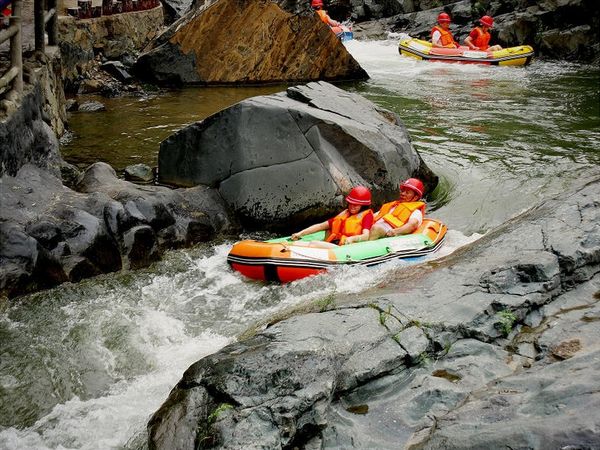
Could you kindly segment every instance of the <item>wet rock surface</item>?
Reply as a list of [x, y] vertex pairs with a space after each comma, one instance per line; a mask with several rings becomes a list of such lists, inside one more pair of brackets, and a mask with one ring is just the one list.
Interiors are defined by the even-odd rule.
[[542, 203], [451, 256], [409, 271], [398, 271], [386, 286], [349, 298], [335, 298], [327, 311], [299, 314], [271, 321], [264, 330], [192, 365], [148, 424], [150, 449], [191, 448], [385, 448], [594, 448], [600, 428], [600, 394], [598, 389], [600, 310], [600, 176], [596, 175], [574, 192]]
[[86, 170], [77, 182], [76, 191], [62, 185], [61, 180], [49, 172], [28, 164], [24, 165], [15, 176], [5, 175], [0, 180], [2, 192], [2, 206], [0, 210], [0, 295], [12, 296], [54, 286], [66, 281], [79, 281], [84, 278], [121, 269], [145, 267], [159, 258], [166, 249], [187, 246], [213, 238], [218, 233], [228, 233], [235, 228], [218, 194], [205, 186], [177, 190], [156, 186], [140, 186], [117, 178], [115, 171], [105, 163], [96, 163]]
[[278, 229], [296, 223], [309, 222], [340, 211], [342, 197], [355, 185], [359, 184], [371, 187], [375, 204], [397, 196], [399, 180], [416, 175], [426, 183], [427, 191], [431, 193], [438, 180], [411, 145], [407, 130], [397, 115], [378, 106], [358, 95], [349, 93], [323, 81], [289, 88], [285, 92], [248, 99], [181, 130], [162, 142], [159, 157], [159, 181], [168, 184], [186, 186], [204, 184], [216, 188], [225, 201], [246, 226], [262, 229]]
[[319, 20], [307, 3], [291, 2], [262, 2], [258, 0], [216, 0], [196, 3], [185, 15], [151, 43], [137, 61], [136, 68], [137, 75], [152, 82], [175, 85], [202, 84], [297, 82], [298, 81], [367, 79], [367, 75], [327, 25]]

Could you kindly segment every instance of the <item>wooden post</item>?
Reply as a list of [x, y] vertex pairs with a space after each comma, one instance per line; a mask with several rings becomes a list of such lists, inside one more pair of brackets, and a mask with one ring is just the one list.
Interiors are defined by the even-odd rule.
[[105, 15], [111, 15], [112, 13], [112, 0], [102, 0], [102, 14]]
[[18, 31], [11, 37], [10, 46], [11, 66], [18, 68], [18, 73], [13, 80], [13, 88], [20, 96], [23, 91], [23, 75], [22, 52], [22, 34], [21, 36], [22, 28], [21, 26], [22, 22], [22, 0], [13, 0], [12, 7], [12, 11], [10, 19], [10, 26], [14, 25], [18, 26]]
[[35, 46], [35, 50], [38, 51], [45, 52], [45, 33], [44, 10], [44, 0], [34, 0], [34, 14]]
[[79, 18], [82, 19], [87, 19], [91, 18], [92, 14], [92, 1], [90, 0], [78, 0], [78, 5], [80, 14]]
[[52, 46], [57, 45], [58, 41], [58, 15], [57, 0], [48, 0], [48, 10], [53, 11], [54, 9], [54, 13], [49, 20], [47, 25], [48, 39], [48, 44]]

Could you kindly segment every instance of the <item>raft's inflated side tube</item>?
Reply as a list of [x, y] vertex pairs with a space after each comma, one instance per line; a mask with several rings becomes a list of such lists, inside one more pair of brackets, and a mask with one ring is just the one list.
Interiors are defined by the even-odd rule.
[[[354, 265], [373, 266], [393, 259], [420, 258], [437, 250], [442, 244], [447, 230], [446, 226], [437, 220], [426, 218], [418, 229], [412, 234], [356, 243], [329, 249], [308, 247], [296, 245], [287, 237], [264, 241], [247, 240], [236, 243], [228, 255], [227, 260], [231, 267], [245, 276], [252, 279], [266, 281], [288, 282], [324, 272], [329, 268], [341, 265]], [[325, 231], [303, 236], [302, 241], [325, 240]]]

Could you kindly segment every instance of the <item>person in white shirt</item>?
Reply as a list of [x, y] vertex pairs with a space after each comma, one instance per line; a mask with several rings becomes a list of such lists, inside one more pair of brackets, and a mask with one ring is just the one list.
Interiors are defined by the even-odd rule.
[[424, 192], [424, 184], [418, 179], [414, 178], [410, 178], [400, 184], [399, 199], [395, 201], [384, 204], [381, 208], [375, 215], [374, 223], [370, 233], [369, 240], [374, 240], [383, 237], [389, 237], [413, 233], [422, 223], [425, 210], [425, 203], [420, 200]]

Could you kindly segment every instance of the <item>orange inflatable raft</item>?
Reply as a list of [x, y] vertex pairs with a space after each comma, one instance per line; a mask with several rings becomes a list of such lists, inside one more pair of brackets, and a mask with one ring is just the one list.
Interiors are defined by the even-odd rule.
[[[266, 241], [245, 240], [235, 244], [226, 259], [231, 268], [252, 279], [265, 281], [288, 282], [324, 272], [328, 269], [342, 265], [353, 265], [372, 266], [396, 259], [407, 259], [416, 260], [434, 252], [442, 245], [447, 229], [444, 224], [434, 219], [426, 218], [418, 229], [412, 234], [385, 238], [342, 246], [330, 249], [316, 248], [297, 245], [289, 237], [285, 237]], [[324, 231], [302, 237], [301, 241], [325, 240]]]

